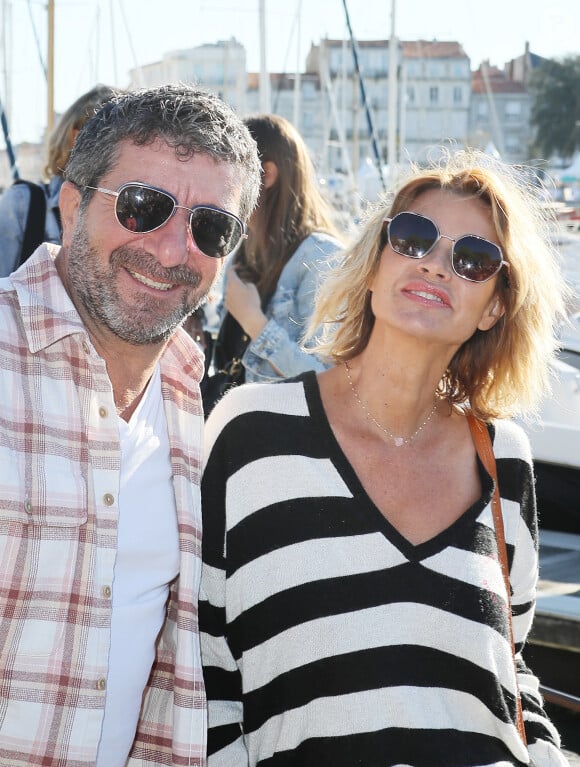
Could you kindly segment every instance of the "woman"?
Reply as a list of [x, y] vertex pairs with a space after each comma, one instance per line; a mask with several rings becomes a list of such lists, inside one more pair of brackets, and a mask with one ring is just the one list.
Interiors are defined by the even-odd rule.
[[[81, 96], [64, 112], [49, 139], [48, 155], [44, 173], [47, 182], [40, 187], [45, 194], [46, 206], [44, 240], [48, 242], [61, 243], [61, 225], [58, 204], [64, 173], [73, 144], [79, 131], [96, 109], [119, 92], [108, 86], [99, 84]], [[25, 237], [29, 207], [31, 203], [31, 192], [27, 184], [19, 183], [8, 187], [0, 197], [0, 276], [6, 276], [19, 266], [32, 253], [21, 253]]]
[[[225, 315], [217, 341], [213, 362], [216, 370], [227, 368], [233, 359], [240, 358], [242, 375], [236, 381], [268, 381], [296, 375], [307, 370], [324, 370], [325, 364], [301, 348], [301, 341], [314, 307], [314, 297], [331, 258], [342, 246], [326, 202], [319, 191], [307, 147], [294, 126], [282, 117], [268, 114], [247, 118], [245, 122], [257, 144], [263, 166], [263, 181], [259, 200], [248, 226], [248, 237], [225, 276], [224, 301]], [[210, 410], [213, 405], [212, 381], [207, 379], [205, 398]]]
[[[244, 386], [228, 395], [208, 420], [205, 470], [202, 487], [204, 513], [202, 643], [209, 708], [209, 765], [292, 765], [458, 767], [477, 765], [565, 765], [557, 733], [543, 711], [537, 680], [522, 661], [521, 651], [534, 615], [538, 538], [530, 448], [522, 429], [506, 418], [530, 410], [547, 389], [556, 323], [565, 312], [565, 287], [543, 231], [540, 206], [513, 171], [484, 156], [459, 153], [406, 179], [389, 205], [380, 205], [324, 285], [311, 325], [328, 329], [317, 350], [335, 363], [331, 369], [271, 386]], [[501, 573], [490, 508], [493, 481], [478, 459], [466, 416], [468, 408], [487, 423], [496, 456], [510, 570], [517, 676], [509, 637], [508, 600]], [[516, 731], [518, 686], [526, 724], [527, 748]]]

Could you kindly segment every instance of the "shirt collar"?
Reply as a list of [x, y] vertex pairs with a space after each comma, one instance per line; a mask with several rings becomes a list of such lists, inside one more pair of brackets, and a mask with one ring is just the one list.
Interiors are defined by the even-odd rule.
[[60, 246], [44, 243], [35, 252], [9, 279], [17, 296], [24, 329], [30, 351], [34, 353], [74, 333], [82, 333], [88, 336], [82, 321], [59, 276], [54, 261], [60, 250]]

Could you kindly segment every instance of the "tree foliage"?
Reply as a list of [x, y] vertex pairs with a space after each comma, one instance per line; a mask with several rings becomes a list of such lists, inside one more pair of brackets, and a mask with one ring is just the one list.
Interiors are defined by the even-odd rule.
[[548, 158], [555, 154], [563, 158], [571, 158], [580, 147], [580, 55], [559, 60], [548, 59], [532, 73], [529, 85], [532, 100], [531, 123], [537, 129], [533, 149], [537, 155]]

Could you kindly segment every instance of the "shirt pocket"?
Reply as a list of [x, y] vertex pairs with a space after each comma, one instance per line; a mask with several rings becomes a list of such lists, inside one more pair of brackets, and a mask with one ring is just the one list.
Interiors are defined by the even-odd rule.
[[[80, 463], [57, 456], [44, 456], [39, 460], [32, 456], [22, 456], [0, 447], [0, 524], [19, 522], [29, 525], [40, 525], [52, 527], [77, 527], [87, 522], [87, 497], [86, 482], [81, 472]], [[29, 463], [27, 468], [24, 464], [25, 460]]]
[[86, 483], [79, 464], [67, 459], [50, 457], [42, 459], [43, 470], [35, 477], [34, 456], [25, 456], [0, 448], [0, 581], [5, 613], [9, 615], [13, 625], [10, 635], [8, 650], [17, 668], [25, 659], [30, 669], [30, 658], [44, 659], [61, 652], [70, 598], [75, 595], [79, 550], [84, 544], [84, 526], [88, 519]]

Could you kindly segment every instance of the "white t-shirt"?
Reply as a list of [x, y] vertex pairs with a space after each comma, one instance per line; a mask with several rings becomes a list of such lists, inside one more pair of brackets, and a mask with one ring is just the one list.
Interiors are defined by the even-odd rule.
[[179, 539], [169, 451], [169, 441], [161, 391], [160, 372], [157, 368], [137, 409], [127, 423], [119, 418], [121, 449], [121, 466], [119, 506], [118, 544], [114, 573], [112, 604], [111, 642], [104, 719], [96, 767], [124, 767], [134, 738], [144, 690], [155, 655], [155, 642], [164, 620], [169, 583], [177, 576], [179, 568]]

